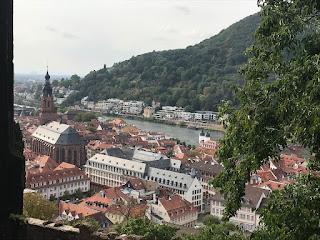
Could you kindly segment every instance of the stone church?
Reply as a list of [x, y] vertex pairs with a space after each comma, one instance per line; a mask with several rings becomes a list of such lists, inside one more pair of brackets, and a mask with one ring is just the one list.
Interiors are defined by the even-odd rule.
[[86, 163], [86, 154], [84, 141], [75, 129], [70, 126], [57, 121], [58, 117], [57, 110], [54, 104], [52, 92], [52, 88], [50, 82], [50, 77], [47, 71], [43, 89], [43, 93], [41, 97], [41, 107], [39, 119], [41, 125], [36, 129], [32, 135], [31, 144], [32, 149], [36, 154], [49, 156], [58, 163], [67, 162], [80, 167]]

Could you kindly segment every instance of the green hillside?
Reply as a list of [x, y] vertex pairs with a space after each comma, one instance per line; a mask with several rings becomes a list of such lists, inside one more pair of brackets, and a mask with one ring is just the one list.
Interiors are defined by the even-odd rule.
[[257, 13], [244, 19], [232, 25], [218, 34], [193, 46], [181, 49], [146, 53], [132, 58], [126, 61], [114, 64], [111, 68], [104, 68], [97, 71], [93, 71], [84, 77], [76, 87], [79, 92], [69, 97], [65, 103], [67, 105], [73, 104], [84, 96], [88, 96], [94, 100], [100, 100], [114, 97], [127, 100], [142, 100], [149, 104], [154, 99], [160, 101], [162, 105], [174, 105], [186, 107], [189, 110], [216, 110], [217, 106], [222, 99], [228, 99], [233, 100], [234, 96], [234, 86], [240, 85], [244, 82], [237, 72], [240, 65], [247, 61], [242, 52], [253, 42], [253, 34], [257, 28], [260, 19]]

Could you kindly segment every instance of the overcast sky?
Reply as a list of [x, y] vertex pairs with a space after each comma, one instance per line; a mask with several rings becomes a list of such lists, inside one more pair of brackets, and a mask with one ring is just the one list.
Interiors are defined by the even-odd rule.
[[184, 48], [197, 43], [216, 34], [233, 23], [247, 16], [257, 12], [256, 0], [14, 0], [14, 22], [15, 72], [20, 73], [43, 73], [48, 63], [51, 74], [71, 74], [76, 73], [82, 76], [94, 69], [101, 69], [105, 63], [109, 67], [115, 63], [149, 51], [180, 48]]

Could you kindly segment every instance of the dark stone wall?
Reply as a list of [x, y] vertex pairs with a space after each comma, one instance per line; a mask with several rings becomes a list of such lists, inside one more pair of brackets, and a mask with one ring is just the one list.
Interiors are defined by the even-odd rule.
[[116, 232], [102, 231], [96, 232], [92, 232], [85, 226], [74, 227], [63, 225], [58, 225], [37, 219], [29, 218], [23, 226], [26, 230], [25, 240], [143, 240], [143, 236], [129, 235], [123, 235], [119, 236]]
[[1, 0], [0, 3], [0, 84], [0, 138], [1, 142], [0, 149], [0, 187], [1, 191], [0, 206], [0, 239], [24, 239], [19, 236], [20, 231], [17, 231], [17, 227], [9, 218], [10, 214], [18, 214], [22, 213], [24, 178], [24, 160], [22, 155], [23, 145], [21, 138], [21, 133], [18, 125], [14, 123], [13, 116], [13, 4], [12, 0]]

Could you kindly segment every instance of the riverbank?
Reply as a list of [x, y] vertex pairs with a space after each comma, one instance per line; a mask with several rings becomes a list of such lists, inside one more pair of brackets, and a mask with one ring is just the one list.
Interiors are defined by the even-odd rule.
[[[184, 142], [188, 145], [192, 145], [197, 146], [199, 143], [199, 136], [202, 130], [198, 130], [179, 126], [174, 124], [172, 125], [165, 124], [161, 123], [157, 123], [149, 121], [142, 121], [139, 119], [124, 119], [127, 123], [135, 126], [143, 131], [160, 132], [164, 133], [168, 138], [174, 138], [178, 139], [182, 142]], [[220, 131], [208, 130], [204, 131], [209, 134], [213, 140], [219, 141], [224, 135], [224, 133]]]
[[116, 115], [108, 114], [104, 114], [102, 115], [109, 117], [136, 120], [148, 122], [163, 124], [177, 126], [191, 129], [200, 130], [206, 130], [219, 131], [225, 133], [225, 129], [224, 129], [222, 124], [213, 123], [209, 123], [189, 122], [185, 122], [176, 120], [174, 121], [162, 120], [151, 118], [145, 118], [142, 116], [130, 115], [122, 114]]

